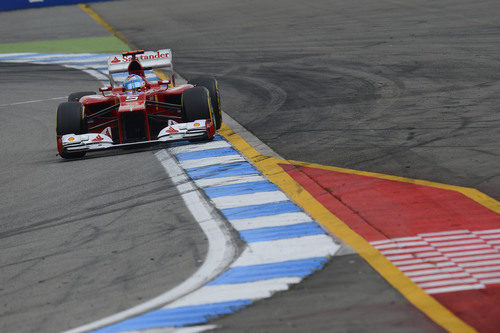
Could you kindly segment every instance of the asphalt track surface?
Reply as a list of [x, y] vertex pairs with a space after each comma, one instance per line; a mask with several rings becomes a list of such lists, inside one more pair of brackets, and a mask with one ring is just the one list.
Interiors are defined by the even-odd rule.
[[[463, 0], [410, 3], [406, 1], [236, 1], [186, 2], [147, 0], [138, 9], [134, 1], [92, 4], [92, 8], [136, 46], [145, 49], [157, 49], [167, 46], [173, 49], [175, 69], [187, 78], [202, 74], [216, 75], [221, 85], [224, 110], [283, 157], [289, 159], [428, 180], [476, 188], [495, 198], [500, 199], [500, 153], [499, 80], [500, 28], [497, 15], [500, 5], [497, 1], [472, 2]], [[326, 268], [292, 290], [257, 304], [249, 309], [215, 322], [223, 327], [221, 331], [267, 331], [271, 332], [300, 331], [431, 331], [439, 329], [409, 304], [355, 254], [334, 258]]]
[[[496, 1], [469, 2], [465, 1], [420, 2], [418, 6], [402, 1], [312, 1], [240, 1], [184, 2], [143, 0], [139, 9], [133, 0], [95, 4], [91, 7], [137, 46], [146, 49], [173, 48], [176, 69], [186, 78], [204, 73], [217, 75], [223, 92], [224, 110], [285, 158], [474, 187], [495, 198], [500, 198], [499, 155], [499, 28], [496, 14], [500, 6]], [[2, 327], [16, 331], [52, 331], [76, 326], [140, 302], [176, 285], [198, 266], [205, 250], [201, 233], [187, 217], [168, 180], [150, 152], [110, 156], [62, 164], [54, 154], [55, 101], [3, 108], [0, 114], [2, 147], [2, 246], [2, 286]], [[430, 331], [439, 330], [355, 254], [334, 258], [325, 269], [291, 290], [216, 322], [226, 331]], [[82, 37], [106, 34], [73, 6], [11, 13], [14, 24], [27, 15], [50, 18], [54, 20], [26, 20], [26, 29], [12, 38], [0, 37], [2, 42]], [[56, 97], [96, 85], [89, 76], [53, 67], [7, 65], [1, 71], [21, 85], [19, 75], [32, 79], [30, 100]], [[24, 95], [12, 94], [14, 86], [1, 84], [1, 105], [25, 100]], [[139, 226], [136, 221], [151, 211], [156, 212]], [[127, 183], [113, 181], [121, 174]], [[27, 128], [36, 134], [25, 135]]]
[[[64, 162], [57, 154], [55, 142], [55, 108], [62, 99], [11, 105], [15, 103], [64, 96], [70, 91], [82, 91], [97, 84], [95, 79], [82, 72], [55, 66], [16, 64], [0, 64], [3, 79], [0, 83], [0, 138], [2, 142], [1, 157], [0, 241], [1, 257], [0, 293], [1, 305], [0, 327], [2, 332], [54, 332], [75, 327], [131, 307], [154, 297], [179, 284], [189, 277], [203, 261], [207, 249], [205, 235], [193, 220], [163, 168], [151, 151], [117, 154], [102, 154], [98, 157]], [[30, 94], [18, 92], [21, 86]]]
[[179, 2], [175, 1], [145, 0], [138, 8], [134, 1], [91, 4], [93, 8], [134, 44], [142, 48], [151, 49], [167, 46], [174, 50], [174, 63], [178, 71], [187, 77], [202, 73], [212, 73], [221, 81], [226, 112], [285, 158], [472, 187], [500, 199], [500, 175], [497, 167], [500, 163], [499, 73], [498, 68], [500, 52], [498, 14], [500, 7], [498, 1], [470, 1], [466, 0], [420, 1], [417, 5], [407, 1], [387, 0], [373, 2], [361, 0], [319, 1], [232, 1], [228, 0]]

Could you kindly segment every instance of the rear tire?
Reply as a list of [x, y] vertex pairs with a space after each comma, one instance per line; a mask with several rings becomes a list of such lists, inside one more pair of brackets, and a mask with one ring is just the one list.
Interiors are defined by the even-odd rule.
[[92, 91], [86, 91], [84, 92], [79, 92], [71, 93], [68, 97], [68, 102], [78, 102], [82, 97], [90, 95], [95, 95], [96, 93]]
[[210, 96], [215, 123], [214, 125], [217, 130], [221, 127], [222, 123], [221, 107], [220, 94], [217, 81], [215, 78], [208, 76], [202, 76], [188, 81], [189, 85], [190, 84], [207, 88]]
[[[78, 102], [65, 102], [60, 104], [57, 110], [57, 124], [56, 133], [59, 141], [63, 135], [70, 134], [83, 134], [87, 133], [87, 121], [83, 105]], [[59, 153], [62, 158], [77, 158], [85, 156], [86, 152], [65, 152], [60, 149]]]

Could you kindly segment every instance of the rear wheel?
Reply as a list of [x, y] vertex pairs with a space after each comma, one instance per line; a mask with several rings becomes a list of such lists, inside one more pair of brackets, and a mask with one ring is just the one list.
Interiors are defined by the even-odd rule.
[[188, 81], [188, 83], [193, 85], [205, 87], [209, 92], [212, 107], [215, 120], [215, 124], [216, 129], [220, 129], [222, 122], [221, 107], [220, 94], [217, 81], [215, 78], [208, 76], [202, 76]]
[[86, 91], [84, 92], [79, 92], [71, 93], [68, 97], [68, 102], [78, 102], [82, 97], [90, 95], [95, 95], [96, 93], [92, 91]]
[[60, 141], [62, 136], [66, 134], [83, 134], [87, 132], [87, 122], [83, 105], [78, 102], [65, 102], [60, 104], [57, 110], [57, 126], [56, 130], [58, 141], [58, 148], [60, 156], [64, 158], [74, 158], [83, 157], [87, 152], [71, 152], [71, 153], [62, 151], [62, 147]]

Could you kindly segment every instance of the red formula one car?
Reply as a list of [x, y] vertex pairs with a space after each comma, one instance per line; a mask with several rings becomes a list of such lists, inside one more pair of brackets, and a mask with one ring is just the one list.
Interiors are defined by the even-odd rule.
[[[176, 86], [173, 72], [172, 55], [169, 49], [145, 52], [141, 50], [137, 51], [125, 52], [121, 55], [108, 57], [108, 66], [110, 85], [99, 88], [101, 95], [90, 92], [82, 92], [72, 93], [68, 98], [68, 102], [61, 103], [57, 110], [57, 140], [59, 155], [64, 158], [74, 158], [83, 157], [88, 151], [92, 151], [150, 145], [183, 140], [210, 140], [221, 125], [221, 117], [220, 98], [217, 81], [211, 77], [200, 77], [185, 84]], [[155, 69], [161, 69], [168, 72], [171, 79], [148, 82], [146, 73]], [[128, 77], [122, 85], [117, 84], [112, 74], [127, 73]]]

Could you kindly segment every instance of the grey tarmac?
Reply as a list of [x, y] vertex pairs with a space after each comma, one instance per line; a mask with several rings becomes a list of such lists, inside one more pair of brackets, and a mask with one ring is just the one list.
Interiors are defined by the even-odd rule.
[[[283, 157], [288, 159], [473, 187], [495, 198], [500, 199], [500, 114], [497, 109], [500, 102], [500, 26], [497, 13], [500, 9], [498, 1], [447, 0], [438, 2], [426, 0], [415, 3], [399, 0], [364, 1], [360, 0], [270, 1], [185, 1], [144, 0], [138, 8], [133, 1], [125, 0], [118, 3], [97, 3], [90, 6], [135, 46], [146, 49], [173, 48], [175, 69], [187, 79], [202, 74], [216, 75], [221, 87], [224, 111]], [[241, 312], [215, 321], [220, 331], [275, 332], [355, 332], [390, 331], [427, 332], [441, 330], [410, 304], [356, 254], [333, 258], [327, 267], [290, 291], [260, 302]]]
[[[134, 0], [91, 4], [93, 8], [135, 45], [144, 49], [173, 48], [176, 69], [187, 78], [201, 74], [216, 74], [221, 86], [225, 111], [285, 158], [474, 187], [500, 199], [499, 154], [499, 44], [498, 2], [457, 0], [409, 2], [394, 0], [374, 1], [240, 1], [216, 0], [211, 2], [142, 0], [140, 8]], [[2, 256], [18, 267], [6, 269], [0, 297], [4, 301], [0, 323], [5, 328], [22, 322], [20, 331], [31, 331], [37, 325], [47, 332], [72, 327], [117, 311], [158, 294], [160, 280], [162, 292], [191, 273], [204, 253], [203, 238], [191, 221], [180, 221], [186, 216], [173, 210], [181, 200], [172, 192], [158, 164], [144, 162], [154, 158], [149, 152], [108, 156], [62, 164], [54, 155], [54, 101], [40, 112], [40, 106], [15, 106], [15, 118], [2, 108], [0, 128], [2, 143], [2, 200], [9, 200], [2, 204]], [[214, 322], [227, 331], [277, 332], [286, 331], [351, 332], [366, 331], [432, 331], [440, 329], [412, 306], [356, 254], [333, 258], [326, 268], [293, 289]], [[2, 30], [27, 17], [31, 28], [0, 39], [7, 42], [105, 36], [104, 28], [94, 25], [76, 5], [33, 11], [15, 12], [15, 20], [0, 23]], [[64, 96], [70, 90], [87, 90], [92, 79], [76, 72], [47, 84], [54, 75], [34, 65], [22, 75], [35, 81], [33, 99]], [[135, 218], [151, 207], [172, 214], [166, 224], [154, 217], [139, 226]], [[110, 189], [93, 188], [81, 178], [96, 164], [102, 167], [90, 175]], [[137, 278], [154, 275], [148, 267], [163, 278], [150, 280], [151, 289], [138, 289]], [[134, 183], [128, 186], [116, 184], [116, 174], [122, 174]], [[173, 229], [177, 238], [156, 237], [163, 228]], [[1, 85], [1, 99], [11, 96], [12, 85]], [[102, 197], [90, 200], [81, 208], [81, 196], [97, 195]], [[152, 202], [134, 201], [134, 194], [145, 194]], [[36, 134], [23, 139], [21, 129], [30, 129]], [[151, 260], [150, 253], [162, 254], [163, 261]], [[175, 254], [181, 253], [190, 258], [175, 262]], [[102, 172], [111, 163], [119, 172]], [[115, 260], [113, 250], [124, 255]], [[96, 211], [97, 216], [88, 216], [88, 211]], [[25, 152], [12, 146], [16, 142]], [[165, 260], [174, 260], [169, 268]], [[138, 176], [137, 167], [144, 171]]]
[[2, 78], [0, 85], [0, 139], [1, 144], [0, 175], [0, 250], [2, 254], [0, 264], [0, 332], [56, 332], [82, 325], [142, 303], [176, 286], [193, 274], [203, 261], [207, 250], [205, 236], [186, 208], [176, 189], [151, 151], [134, 152], [104, 153], [79, 160], [66, 161], [57, 156], [55, 132], [56, 106], [65, 99], [19, 104], [18, 102], [64, 96], [74, 91], [84, 91], [97, 86], [96, 79], [82, 72], [56, 66], [0, 63]]

